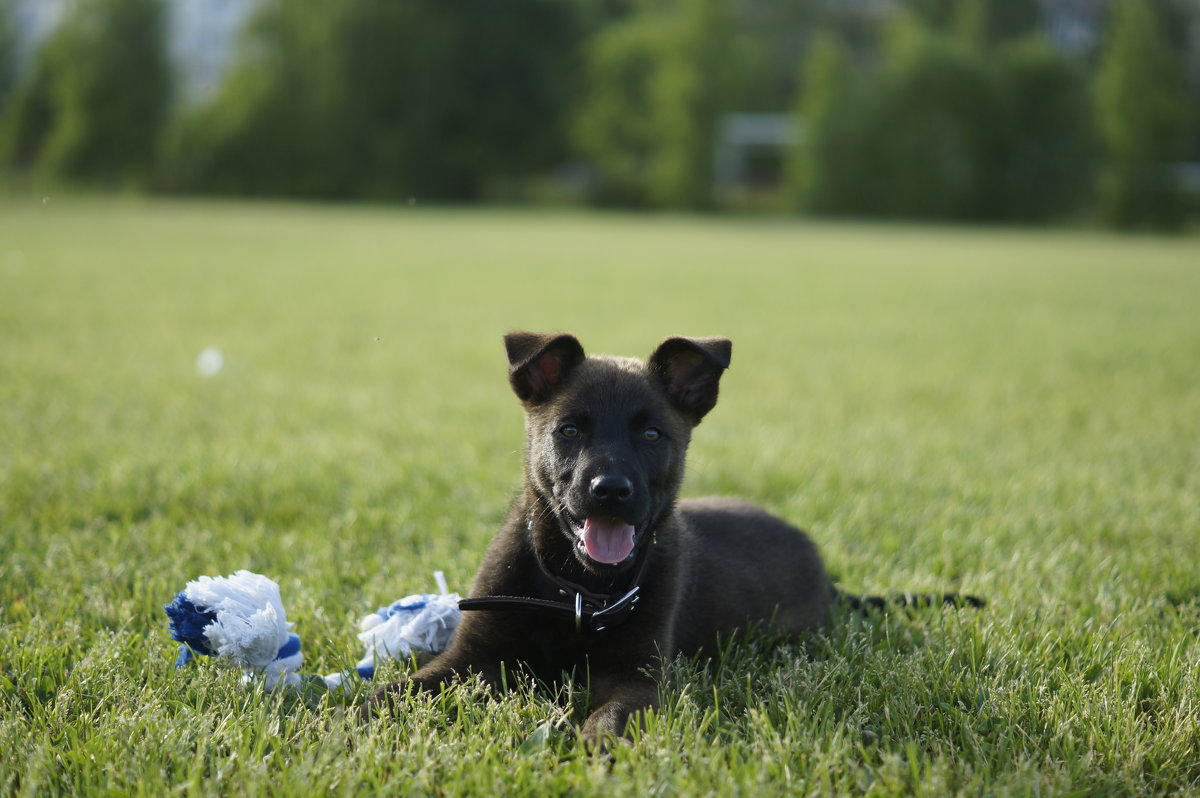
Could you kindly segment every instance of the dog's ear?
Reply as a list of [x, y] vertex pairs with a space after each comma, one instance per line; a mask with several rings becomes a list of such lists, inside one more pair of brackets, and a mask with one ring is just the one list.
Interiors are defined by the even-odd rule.
[[672, 404], [696, 425], [714, 407], [717, 401], [720, 377], [730, 363], [732, 343], [728, 339], [672, 337], [664, 340], [650, 357], [647, 363], [650, 374], [659, 380]]
[[531, 405], [539, 404], [551, 396], [572, 369], [586, 357], [582, 346], [574, 336], [564, 333], [551, 333], [511, 332], [504, 337], [510, 367], [509, 372], [510, 384], [521, 402]]

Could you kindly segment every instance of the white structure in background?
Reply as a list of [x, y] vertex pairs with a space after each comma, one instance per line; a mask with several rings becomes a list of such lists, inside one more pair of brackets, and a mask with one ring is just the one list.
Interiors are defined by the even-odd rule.
[[722, 116], [718, 123], [714, 156], [714, 183], [717, 190], [759, 187], [764, 188], [777, 188], [782, 175], [783, 164], [791, 147], [797, 142], [802, 129], [799, 121], [795, 116], [785, 113], [733, 113]]
[[[241, 31], [262, 0], [165, 0], [167, 15], [166, 33], [168, 53], [184, 102], [202, 101], [214, 95], [235, 55]], [[11, 0], [10, 6], [16, 37], [15, 58], [19, 72], [25, 68], [41, 44], [63, 19], [76, 0]]]

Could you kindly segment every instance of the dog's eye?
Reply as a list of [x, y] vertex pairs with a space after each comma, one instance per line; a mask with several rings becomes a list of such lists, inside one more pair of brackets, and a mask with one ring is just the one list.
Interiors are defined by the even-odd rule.
[[567, 423], [559, 427], [558, 432], [562, 437], [569, 439], [577, 438], [579, 434], [579, 430], [576, 425]]
[[648, 427], [644, 430], [643, 435], [644, 439], [648, 441], [658, 441], [662, 436], [662, 431], [655, 427]]

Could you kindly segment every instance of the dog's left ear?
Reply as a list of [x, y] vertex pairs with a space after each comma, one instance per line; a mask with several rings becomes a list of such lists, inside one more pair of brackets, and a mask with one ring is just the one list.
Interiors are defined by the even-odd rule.
[[566, 333], [555, 333], [509, 332], [504, 339], [510, 367], [509, 372], [510, 384], [520, 400], [527, 405], [535, 405], [544, 401], [552, 395], [572, 369], [585, 359], [585, 354], [581, 344], [574, 336]]
[[672, 405], [696, 424], [716, 405], [720, 377], [730, 364], [732, 344], [730, 340], [722, 338], [698, 338], [672, 337], [663, 341], [647, 361], [649, 373], [661, 383]]

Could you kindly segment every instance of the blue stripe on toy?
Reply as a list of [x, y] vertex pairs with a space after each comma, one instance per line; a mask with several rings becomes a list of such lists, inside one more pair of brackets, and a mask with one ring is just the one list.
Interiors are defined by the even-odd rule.
[[296, 634], [290, 633], [287, 641], [277, 652], [275, 659], [280, 659], [292, 656], [299, 652], [301, 648], [301, 638]]
[[164, 611], [168, 617], [170, 634], [173, 639], [190, 647], [196, 653], [210, 656], [217, 653], [211, 649], [203, 630], [216, 620], [216, 612], [209, 610], [202, 610], [189, 599], [184, 592], [179, 592], [171, 603], [164, 606]]
[[427, 599], [419, 597], [414, 598], [402, 599], [390, 605], [377, 609], [375, 614], [385, 621], [396, 615], [403, 612], [414, 612], [425, 608], [429, 603]]

